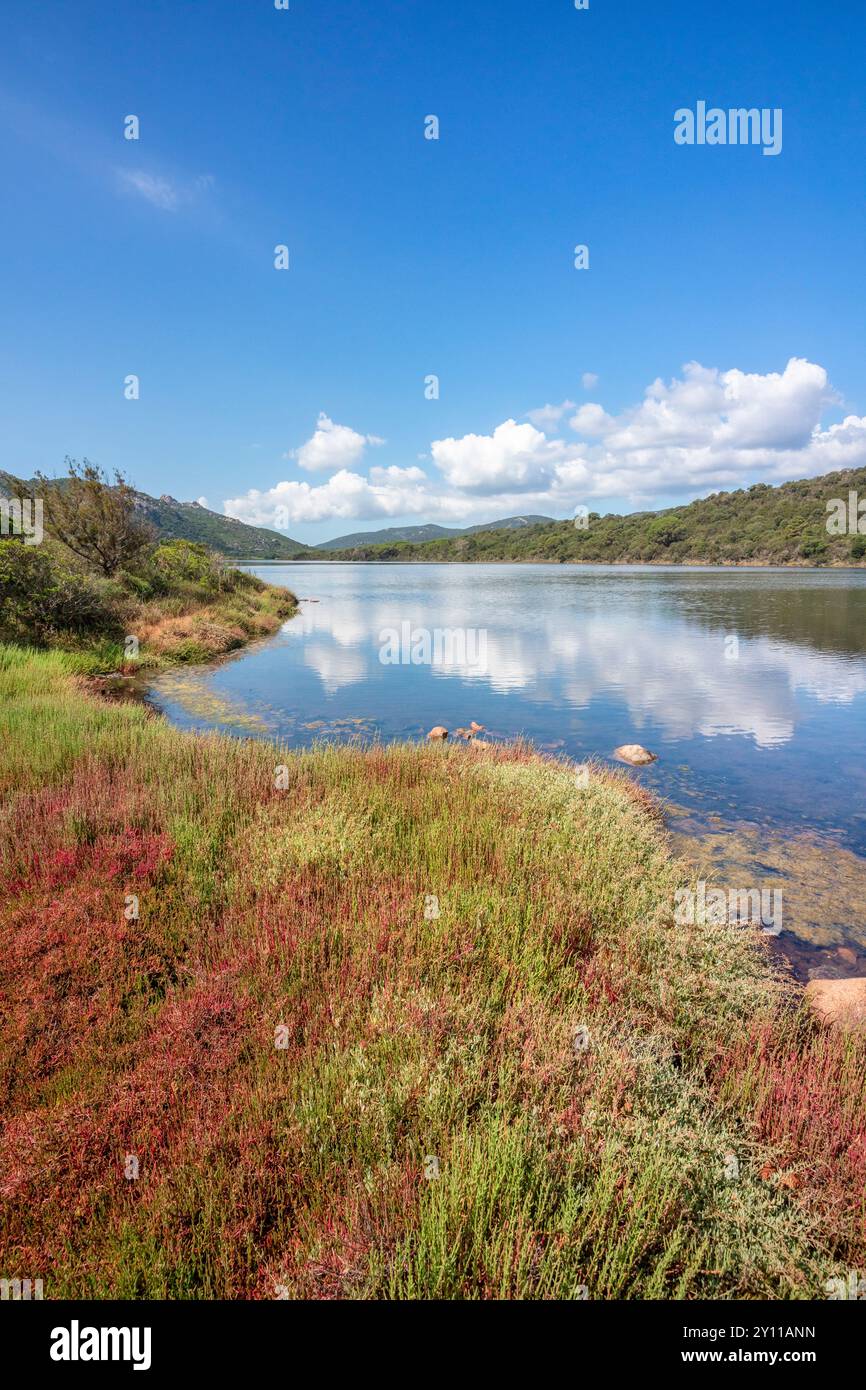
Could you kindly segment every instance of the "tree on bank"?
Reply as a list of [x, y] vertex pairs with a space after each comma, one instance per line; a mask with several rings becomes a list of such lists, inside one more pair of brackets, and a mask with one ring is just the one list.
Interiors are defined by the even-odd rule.
[[50, 479], [38, 472], [34, 477], [43, 498], [45, 516], [51, 533], [86, 564], [108, 577], [132, 563], [154, 539], [153, 530], [137, 515], [134, 490], [119, 471], [115, 471], [113, 485], [101, 468], [85, 459], [80, 463], [66, 456], [68, 476], [62, 480]]

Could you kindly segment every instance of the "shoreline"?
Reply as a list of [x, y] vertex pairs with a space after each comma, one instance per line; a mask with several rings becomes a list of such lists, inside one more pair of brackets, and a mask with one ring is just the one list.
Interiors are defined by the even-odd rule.
[[524, 559], [431, 560], [415, 559], [354, 559], [347, 557], [331, 560], [299, 557], [287, 560], [233, 560], [232, 564], [250, 569], [267, 566], [356, 564], [361, 565], [463, 565], [467, 566], [488, 565], [542, 565], [560, 568], [592, 568], [649, 570], [653, 569], [678, 570], [735, 570], [744, 569], [784, 571], [793, 570], [809, 570], [817, 573], [831, 571], [866, 572], [866, 562], [858, 564], [844, 564], [835, 562], [819, 565], [791, 562], [785, 564], [751, 561], [723, 562], [704, 562], [697, 560], [670, 562], [657, 560], [645, 562]]

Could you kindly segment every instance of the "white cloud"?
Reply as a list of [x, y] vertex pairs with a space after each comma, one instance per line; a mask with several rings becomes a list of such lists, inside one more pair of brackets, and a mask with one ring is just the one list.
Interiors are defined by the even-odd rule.
[[595, 495], [652, 496], [671, 492], [696, 493], [758, 479], [774, 482], [798, 476], [811, 476], [866, 462], [866, 420], [850, 415], [843, 424], [821, 429], [823, 407], [835, 401], [824, 368], [803, 359], [791, 358], [783, 373], [747, 374], [735, 369], [724, 372], [689, 363], [681, 376], [668, 384], [653, 381], [640, 404], [612, 418], [596, 402], [579, 408], [569, 425], [580, 437], [600, 440], [599, 444], [577, 446], [585, 456], [593, 475]]
[[196, 499], [199, 505], [205, 509], [209, 509], [209, 503], [207, 497], [201, 496]]
[[422, 483], [427, 481], [427, 476], [421, 468], [414, 466], [403, 468], [394, 465], [387, 467], [374, 466], [369, 471], [369, 478], [372, 483], [380, 485], [410, 483]]
[[596, 498], [652, 499], [671, 494], [696, 495], [761, 479], [774, 482], [866, 464], [866, 417], [850, 415], [842, 422], [822, 429], [821, 416], [826, 406], [837, 401], [822, 366], [792, 357], [782, 373], [749, 374], [737, 369], [723, 371], [691, 363], [668, 385], [657, 379], [648, 387], [640, 403], [613, 417], [596, 401], [579, 407], [568, 423], [580, 441], [569, 444], [549, 439], [530, 425], [517, 427], [509, 420], [487, 436], [469, 435], [432, 444], [432, 454], [448, 482], [467, 491], [500, 488], [535, 491], [538, 504], [552, 506]]
[[666, 386], [658, 379], [647, 388], [643, 402], [617, 418], [618, 430], [608, 438], [608, 446], [623, 452], [645, 448], [709, 449], [717, 454], [726, 450], [800, 449], [806, 446], [819, 420], [822, 407], [828, 400], [827, 375], [822, 367], [792, 357], [782, 374], [748, 375], [735, 369], [723, 373], [691, 362], [684, 367], [684, 376]]
[[438, 505], [431, 498], [425, 474], [419, 469], [411, 468], [406, 470], [394, 469], [404, 478], [382, 477], [391, 473], [388, 469], [372, 470], [380, 477], [372, 480], [344, 468], [322, 484], [316, 486], [304, 481], [281, 481], [265, 492], [252, 490], [242, 497], [226, 500], [223, 505], [226, 514], [255, 525], [275, 525], [286, 530], [294, 522], [312, 523], [330, 519], [381, 518], [418, 514]]
[[310, 470], [337, 467], [335, 475], [318, 487], [304, 481], [281, 481], [266, 492], [253, 491], [223, 503], [227, 513], [243, 520], [287, 528], [293, 523], [345, 519], [412, 517], [458, 524], [532, 511], [561, 516], [572, 514], [575, 506], [610, 499], [633, 505], [662, 505], [669, 495], [692, 497], [761, 480], [776, 482], [866, 465], [866, 417], [851, 415], [825, 429], [820, 422], [824, 408], [835, 401], [822, 366], [792, 357], [782, 373], [754, 374], [688, 364], [672, 382], [653, 381], [638, 404], [612, 416], [597, 402], [543, 407], [555, 425], [569, 408], [572, 439], [552, 438], [534, 422], [507, 419], [487, 435], [474, 433], [432, 441], [430, 452], [439, 475], [431, 478], [420, 467], [373, 467], [366, 478], [352, 467], [376, 437], [361, 435], [320, 415], [315, 435], [297, 454], [298, 463]]
[[591, 390], [598, 384], [599, 378], [596, 373], [588, 372], [584, 372], [581, 379], [582, 388], [586, 390]]
[[544, 406], [527, 412], [527, 418], [541, 430], [554, 429], [559, 423], [566, 412], [575, 407], [575, 403], [567, 399], [558, 405], [548, 404]]
[[434, 441], [431, 446], [431, 455], [447, 484], [460, 489], [491, 493], [507, 488], [542, 488], [552, 480], [555, 461], [561, 454], [564, 446], [558, 442], [548, 440], [543, 432], [530, 423], [518, 424], [511, 418], [497, 427], [491, 436], [468, 434], [459, 439], [451, 438]]
[[614, 427], [614, 421], [598, 403], [589, 403], [580, 407], [569, 422], [571, 428], [581, 435], [590, 437], [603, 435]]
[[311, 438], [288, 456], [296, 459], [300, 467], [310, 472], [325, 472], [348, 468], [360, 461], [367, 445], [380, 445], [386, 441], [372, 435], [364, 435], [347, 426], [337, 424], [321, 411], [318, 417], [316, 428]]

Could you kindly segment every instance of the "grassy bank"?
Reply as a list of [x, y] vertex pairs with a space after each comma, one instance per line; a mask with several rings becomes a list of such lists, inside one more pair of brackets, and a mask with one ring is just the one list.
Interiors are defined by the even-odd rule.
[[43, 1277], [46, 1297], [576, 1298], [821, 1296], [825, 1280], [864, 1265], [865, 1102], [863, 1046], [814, 1029], [773, 975], [759, 940], [741, 929], [674, 925], [670, 903], [682, 877], [647, 806], [626, 780], [599, 774], [582, 790], [566, 770], [523, 749], [327, 748], [291, 755], [266, 743], [184, 735], [142, 708], [103, 704], [80, 688], [76, 655], [0, 648], [2, 926], [0, 1268], [5, 1276]]
[[174, 540], [148, 548], [129, 569], [119, 569], [110, 577], [98, 574], [53, 539], [31, 549], [16, 540], [0, 541], [0, 638], [76, 654], [78, 671], [135, 673], [138, 669], [210, 660], [274, 632], [295, 610], [298, 602], [290, 592], [230, 566], [203, 545]]

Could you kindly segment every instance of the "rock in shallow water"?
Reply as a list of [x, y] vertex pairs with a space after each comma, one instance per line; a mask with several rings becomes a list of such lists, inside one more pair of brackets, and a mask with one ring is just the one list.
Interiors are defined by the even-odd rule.
[[427, 736], [428, 739], [439, 740], [443, 740], [448, 738], [448, 730], [443, 726], [436, 726], [430, 730]]
[[657, 761], [657, 756], [640, 745], [634, 744], [627, 744], [619, 747], [614, 751], [614, 756], [632, 765], [645, 765]]

